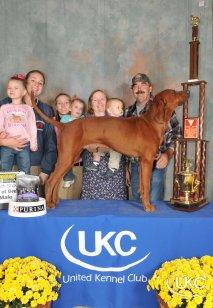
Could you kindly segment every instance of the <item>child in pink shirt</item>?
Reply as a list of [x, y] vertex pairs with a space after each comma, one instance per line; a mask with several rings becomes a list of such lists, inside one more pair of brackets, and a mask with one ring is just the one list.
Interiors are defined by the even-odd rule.
[[21, 150], [16, 150], [6, 147], [1, 146], [1, 159], [2, 171], [11, 171], [15, 160], [20, 171], [24, 171], [26, 173], [30, 173], [30, 151], [37, 151], [37, 130], [35, 117], [33, 109], [29, 106], [23, 103], [23, 99], [26, 94], [25, 81], [23, 77], [17, 76], [11, 77], [8, 83], [7, 87], [7, 91], [8, 97], [10, 97], [13, 103], [2, 105], [0, 109], [0, 131], [5, 133], [11, 137], [15, 137], [20, 136], [28, 140], [30, 142]]

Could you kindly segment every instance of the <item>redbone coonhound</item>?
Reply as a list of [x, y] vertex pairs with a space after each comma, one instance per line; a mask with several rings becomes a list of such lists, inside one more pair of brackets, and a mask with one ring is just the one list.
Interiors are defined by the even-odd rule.
[[45, 189], [45, 195], [48, 208], [53, 208], [58, 201], [58, 188], [60, 181], [67, 171], [71, 169], [74, 164], [77, 160], [82, 150], [87, 146], [93, 144], [97, 144], [111, 148], [116, 151], [131, 157], [137, 157], [139, 160], [139, 190], [145, 211], [152, 212], [156, 209], [150, 202], [150, 181], [153, 163], [158, 149], [162, 142], [167, 125], [175, 108], [188, 100], [188, 92], [184, 91], [176, 91], [168, 89], [161, 92], [156, 95], [150, 108], [145, 114], [140, 117], [121, 118], [105, 117], [95, 117], [79, 119], [67, 124], [63, 124], [44, 115], [36, 105], [32, 95], [32, 103], [35, 110], [44, 120], [57, 127], [61, 130], [60, 139], [58, 149], [58, 158], [55, 169], [48, 180]]

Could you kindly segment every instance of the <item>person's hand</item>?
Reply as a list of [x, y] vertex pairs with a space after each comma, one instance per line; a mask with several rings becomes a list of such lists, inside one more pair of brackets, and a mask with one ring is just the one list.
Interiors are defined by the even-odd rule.
[[49, 175], [45, 173], [41, 172], [39, 175], [39, 177], [41, 185], [44, 185], [49, 177]]
[[161, 153], [161, 154], [156, 163], [156, 168], [158, 169], [162, 169], [166, 167], [167, 167], [169, 160], [168, 154], [166, 153]]
[[106, 153], [104, 152], [109, 152], [110, 148], [101, 144], [90, 144], [88, 145], [83, 148], [87, 150], [91, 153], [101, 152]]
[[33, 151], [33, 152], [38, 150], [38, 147], [36, 146], [30, 146], [30, 150]]
[[19, 151], [23, 149], [28, 142], [28, 140], [21, 137], [22, 136], [12, 137], [8, 136], [6, 133], [2, 132], [0, 134], [0, 145], [3, 146], [9, 147], [11, 148]]
[[7, 137], [8, 136], [6, 132], [1, 132], [0, 134], [0, 138], [3, 139]]

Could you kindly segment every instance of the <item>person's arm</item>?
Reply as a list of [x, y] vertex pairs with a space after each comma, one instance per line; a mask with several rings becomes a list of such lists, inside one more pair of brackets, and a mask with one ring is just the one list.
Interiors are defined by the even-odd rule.
[[25, 146], [28, 141], [27, 140], [20, 137], [19, 136], [15, 137], [11, 137], [7, 136], [8, 135], [3, 132], [1, 133], [0, 134], [0, 146], [4, 146], [9, 147], [16, 150], [20, 150]]
[[35, 114], [32, 108], [29, 105], [28, 114], [29, 131], [30, 139], [30, 147], [31, 151], [37, 151], [38, 148], [37, 143], [37, 130]]
[[173, 155], [174, 151], [172, 148], [168, 148], [166, 151], [160, 154], [156, 164], [156, 166], [159, 170], [160, 169], [166, 168], [168, 164], [170, 159]]
[[7, 105], [4, 105], [0, 107], [0, 132], [5, 132], [5, 106]]
[[[41, 163], [41, 168], [42, 178], [48, 179], [47, 178], [54, 169], [57, 158], [57, 150], [56, 135], [53, 126], [49, 125], [50, 124], [45, 124], [44, 131], [44, 144], [45, 146]], [[45, 176], [43, 176], [43, 174], [47, 175], [47, 177]]]

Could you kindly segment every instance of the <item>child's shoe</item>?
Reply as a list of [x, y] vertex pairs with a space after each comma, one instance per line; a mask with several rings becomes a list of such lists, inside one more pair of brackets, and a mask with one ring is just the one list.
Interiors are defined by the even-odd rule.
[[63, 187], [64, 188], [68, 188], [72, 185], [74, 184], [75, 180], [76, 179], [71, 179], [73, 180], [65, 181], [64, 180]]
[[93, 163], [85, 167], [86, 170], [91, 171], [97, 172], [99, 169], [99, 163], [95, 162], [91, 162]]

